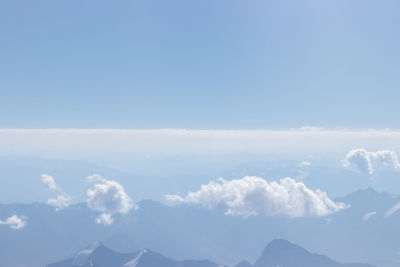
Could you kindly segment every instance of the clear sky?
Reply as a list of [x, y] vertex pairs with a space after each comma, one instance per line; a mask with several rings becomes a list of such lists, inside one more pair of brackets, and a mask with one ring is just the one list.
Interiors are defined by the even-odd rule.
[[364, 128], [400, 128], [398, 117], [398, 100], [400, 96], [400, 2], [396, 0], [375, 1], [369, 0], [297, 0], [261, 1], [209, 0], [195, 1], [179, 0], [161, 1], [147, 0], [130, 1], [79, 0], [55, 1], [0, 0], [0, 128], [155, 128], [220, 129], [278, 129], [305, 126]]

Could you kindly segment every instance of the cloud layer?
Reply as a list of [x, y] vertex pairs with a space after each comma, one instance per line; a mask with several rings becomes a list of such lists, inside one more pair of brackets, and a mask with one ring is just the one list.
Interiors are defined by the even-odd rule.
[[396, 153], [394, 151], [384, 150], [373, 152], [366, 151], [365, 149], [354, 149], [349, 152], [346, 156], [342, 163], [345, 168], [355, 170], [371, 175], [377, 170], [383, 170], [400, 171], [400, 164], [397, 157]]
[[[348, 151], [348, 147], [370, 147], [376, 150], [382, 147], [388, 147], [400, 151], [400, 131], [392, 130], [383, 130], [319, 129], [304, 127], [300, 129], [282, 130], [198, 130], [172, 129], [147, 130], [89, 129], [0, 129], [0, 155], [41, 155], [46, 158], [63, 157], [70, 159], [80, 159], [121, 169], [133, 171], [136, 173], [141, 164], [147, 162], [143, 155], [150, 155], [155, 158], [199, 156], [206, 157], [233, 154], [245, 157], [243, 153], [258, 155], [272, 155], [274, 159], [281, 155], [292, 155], [297, 160], [301, 160], [311, 155], [332, 155], [339, 157]], [[131, 158], [140, 161], [133, 169]], [[143, 172], [148, 174], [149, 170], [145, 168]]]
[[286, 178], [282, 179], [278, 182], [269, 182], [259, 177], [247, 176], [241, 179], [227, 181], [221, 178], [216, 181], [212, 181], [205, 185], [201, 186], [200, 190], [194, 192], [190, 192], [184, 197], [176, 195], [166, 195], [166, 199], [169, 203], [174, 204], [186, 203], [186, 204], [203, 206], [212, 209], [220, 209], [224, 210], [226, 214], [244, 216], [257, 215], [291, 217], [318, 216], [325, 216], [347, 207], [344, 203], [335, 202], [328, 198], [326, 193], [318, 189], [314, 191], [306, 187], [304, 183], [298, 182], [291, 178]]
[[93, 175], [88, 177], [88, 181], [99, 181], [95, 184], [93, 189], [88, 189], [87, 194], [87, 203], [89, 208], [96, 211], [103, 212], [97, 217], [96, 222], [101, 223], [108, 225], [113, 223], [112, 215], [117, 214], [124, 214], [128, 212], [133, 208], [137, 208], [137, 206], [133, 203], [131, 199], [126, 193], [122, 185], [115, 181], [108, 180], [104, 178], [99, 175]]
[[26, 226], [27, 224], [26, 218], [24, 216], [20, 216], [14, 215], [8, 218], [4, 221], [0, 220], [0, 225], [9, 225], [11, 229], [18, 230], [16, 229], [20, 229]]

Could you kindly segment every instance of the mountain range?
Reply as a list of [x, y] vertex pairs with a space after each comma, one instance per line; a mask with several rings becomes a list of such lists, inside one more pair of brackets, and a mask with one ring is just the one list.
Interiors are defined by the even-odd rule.
[[109, 247], [125, 252], [136, 251], [146, 248], [179, 260], [202, 258], [232, 266], [245, 259], [255, 263], [260, 254], [260, 250], [267, 242], [276, 238], [285, 238], [318, 253], [328, 255], [341, 262], [366, 262], [382, 267], [397, 267], [400, 259], [399, 250], [400, 233], [398, 229], [400, 218], [400, 212], [387, 213], [400, 202], [400, 197], [366, 188], [336, 200], [348, 204], [349, 208], [324, 217], [285, 218], [281, 217], [252, 216], [245, 218], [238, 216], [229, 216], [220, 211], [184, 205], [171, 207], [155, 201], [147, 200], [138, 202], [139, 209], [124, 215], [115, 215], [113, 225], [96, 224], [96, 218], [99, 213], [89, 209], [86, 203], [78, 203], [61, 210], [56, 211], [54, 207], [39, 203], [27, 204], [0, 204], [0, 218], [4, 220], [12, 215], [24, 215], [28, 224], [23, 228], [16, 230], [4, 225], [0, 225], [0, 257], [3, 265], [9, 267], [25, 266], [38, 267], [72, 255], [79, 247], [83, 247], [95, 240], [100, 240]]
[[[47, 267], [222, 267], [222, 266], [207, 260], [189, 260], [177, 261], [147, 249], [144, 249], [134, 253], [118, 253], [108, 248], [101, 243], [94, 243], [78, 253], [73, 257], [69, 259], [55, 263], [47, 265]], [[342, 264], [325, 256], [311, 253], [301, 247], [282, 239], [277, 239], [269, 243], [253, 266], [248, 261], [242, 261], [234, 267], [274, 267], [278, 266], [283, 267], [373, 267], [372, 265], [355, 263], [351, 264]]]
[[146, 249], [133, 253], [118, 253], [97, 242], [91, 245], [85, 249], [79, 252], [72, 258], [60, 262], [47, 265], [47, 267], [87, 267], [91, 266], [96, 267], [154, 267], [158, 266], [169, 267], [218, 267], [218, 265], [206, 260], [190, 261], [191, 260], [178, 262], [150, 250]]

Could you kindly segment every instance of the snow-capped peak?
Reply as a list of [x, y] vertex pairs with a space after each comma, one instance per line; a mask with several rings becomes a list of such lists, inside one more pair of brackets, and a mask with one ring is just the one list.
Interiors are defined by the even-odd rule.
[[85, 263], [89, 256], [91, 254], [98, 248], [102, 246], [105, 246], [100, 242], [95, 242], [93, 243], [83, 250], [77, 253], [73, 260], [74, 267], [75, 266], [80, 266]]
[[148, 253], [148, 250], [146, 249], [142, 249], [144, 250], [141, 250], [137, 256], [132, 260], [124, 264], [122, 267], [136, 267], [140, 259], [144, 254]]

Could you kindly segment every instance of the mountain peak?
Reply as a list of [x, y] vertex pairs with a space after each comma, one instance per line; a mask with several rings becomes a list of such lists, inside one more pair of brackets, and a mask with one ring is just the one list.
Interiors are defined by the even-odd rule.
[[393, 205], [397, 201], [400, 199], [400, 197], [384, 192], [379, 192], [371, 187], [367, 187], [369, 188], [362, 189], [349, 194], [342, 198], [334, 199], [337, 201], [343, 202], [351, 205], [354, 212], [354, 208], [360, 209], [364, 212], [366, 206], [368, 209], [379, 210], [385, 209], [389, 206]]
[[94, 242], [88, 246], [83, 250], [78, 252], [74, 258], [73, 257], [73, 261], [74, 265], [80, 266], [81, 265], [87, 261], [95, 251], [100, 250], [98, 249], [103, 250], [103, 248], [107, 249], [104, 245], [104, 244], [98, 241]]
[[301, 255], [309, 254], [309, 252], [303, 248], [288, 241], [284, 239], [275, 239], [269, 243], [264, 249], [260, 258], [256, 263], [255, 266], [257, 266], [257, 263], [276, 257], [281, 257], [287, 255], [292, 255], [296, 257], [298, 257]]
[[279, 239], [274, 239], [267, 245], [278, 245], [276, 244], [283, 245], [294, 245], [294, 244], [285, 239], [281, 239], [277, 238]]
[[394, 197], [388, 193], [384, 192], [380, 192], [375, 189], [372, 187], [366, 187], [368, 188], [361, 189], [346, 195], [344, 198], [353, 198], [372, 197]]
[[99, 241], [96, 241], [92, 243], [85, 249], [91, 249], [93, 251], [99, 247], [104, 247], [104, 244], [103, 243]]
[[[305, 266], [310, 267], [340, 267], [349, 266], [349, 265], [339, 263], [323, 255], [315, 254], [311, 253], [305, 249], [286, 240], [282, 239], [275, 239], [267, 245], [262, 254], [255, 264], [254, 267], [274, 267], [278, 266], [293, 267]], [[369, 267], [372, 265], [357, 264], [353, 264], [350, 266], [356, 267]]]
[[235, 267], [254, 267], [247, 261], [243, 261], [239, 262], [236, 266], [235, 264]]
[[173, 260], [162, 255], [152, 251], [148, 249], [142, 249], [141, 251], [137, 253], [136, 257], [135, 257], [131, 260], [123, 265], [123, 267], [128, 267], [147, 266], [174, 266], [174, 262]]
[[290, 249], [298, 249], [303, 251], [307, 251], [306, 250], [297, 245], [296, 245], [292, 243], [287, 240], [283, 239], [274, 239], [268, 244], [264, 251], [265, 252], [267, 252], [271, 250]]

